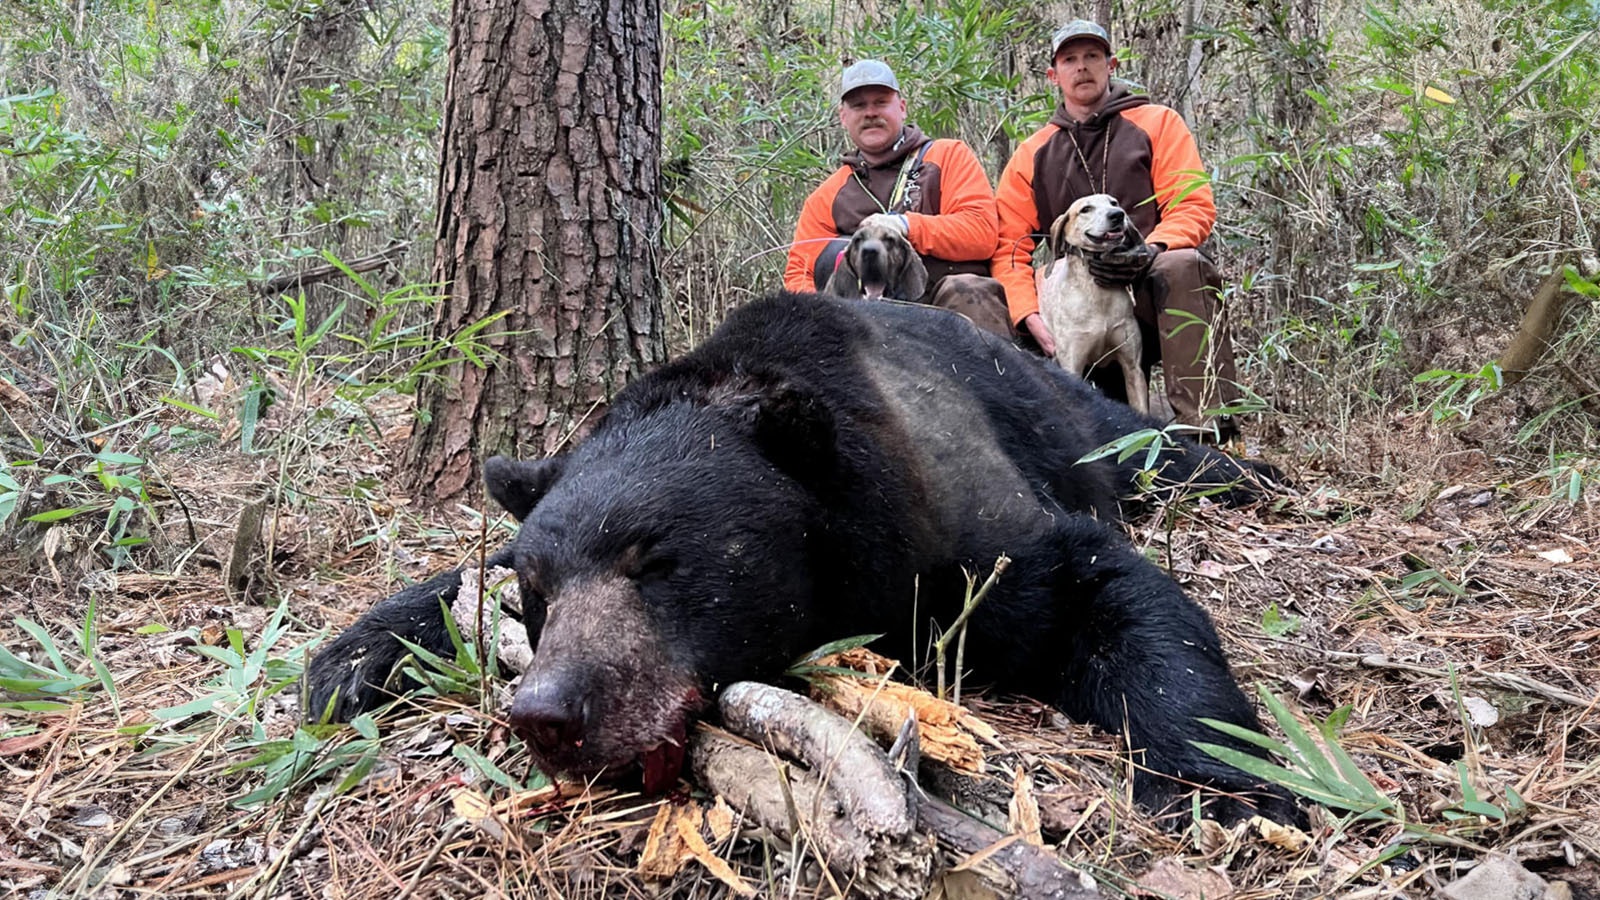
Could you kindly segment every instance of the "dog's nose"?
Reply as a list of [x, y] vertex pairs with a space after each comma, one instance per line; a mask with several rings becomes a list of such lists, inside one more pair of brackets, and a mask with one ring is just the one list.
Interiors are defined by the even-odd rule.
[[1126, 217], [1124, 211], [1120, 209], [1112, 209], [1107, 211], [1108, 222], [1114, 228], [1120, 228], [1124, 225]]
[[509, 718], [512, 727], [539, 751], [548, 754], [560, 748], [578, 745], [585, 738], [591, 704], [587, 678], [571, 669], [551, 673], [537, 674], [530, 671], [516, 693]]
[[864, 261], [874, 260], [879, 256], [884, 253], [884, 247], [879, 241], [865, 241], [860, 245], [859, 252]]

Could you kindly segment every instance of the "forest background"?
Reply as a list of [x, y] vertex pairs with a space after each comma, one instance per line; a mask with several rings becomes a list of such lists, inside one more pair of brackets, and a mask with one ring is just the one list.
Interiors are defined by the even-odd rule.
[[[0, 739], [61, 739], [59, 699], [101, 696], [106, 734], [125, 734], [139, 689], [172, 691], [172, 669], [105, 666], [144, 635], [194, 633], [215, 652], [188, 660], [193, 683], [236, 680], [238, 708], [202, 690], [162, 723], [209, 711], [242, 736], [233, 757], [289, 740], [256, 705], [292, 682], [302, 640], [330, 618], [278, 605], [288, 593], [353, 612], [389, 585], [448, 559], [406, 549], [420, 531], [433, 551], [476, 528], [418, 513], [393, 491], [393, 448], [408, 429], [413, 390], [454, 359], [493, 364], [495, 323], [435, 336], [432, 260], [450, 5], [442, 0], [33, 0], [0, 8], [0, 588], [19, 617], [0, 626], [0, 669], [9, 681]], [[973, 144], [993, 178], [1017, 142], [1051, 114], [1042, 50], [1052, 26], [1072, 14], [1107, 17], [1127, 75], [1185, 114], [1208, 162], [1221, 213], [1212, 248], [1223, 265], [1250, 402], [1249, 443], [1314, 487], [1329, 520], [1349, 521], [1378, 506], [1409, 524], [1444, 498], [1487, 490], [1508, 517], [1529, 516], [1592, 550], [1600, 475], [1600, 324], [1596, 157], [1600, 152], [1600, 9], [1586, 0], [1204, 0], [1130, 0], [1099, 9], [977, 0], [895, 4], [855, 0], [705, 0], [663, 8], [663, 228], [659, 261], [670, 346], [688, 348], [735, 306], [776, 286], [798, 205], [844, 150], [831, 88], [843, 63], [876, 56], [896, 66], [917, 125]], [[328, 772], [281, 764], [285, 753], [226, 773], [252, 808]], [[1408, 558], [1385, 577], [1405, 598], [1451, 596], [1467, 572]], [[45, 863], [88, 883], [107, 874], [93, 853]], [[317, 759], [371, 767], [363, 737]], [[321, 575], [363, 566], [373, 580], [341, 588]], [[1594, 604], [1592, 589], [1561, 601]]]

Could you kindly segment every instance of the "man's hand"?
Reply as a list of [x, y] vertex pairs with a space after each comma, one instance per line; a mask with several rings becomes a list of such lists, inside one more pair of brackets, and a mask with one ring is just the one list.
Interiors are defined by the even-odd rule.
[[909, 237], [909, 223], [907, 217], [903, 214], [876, 213], [867, 217], [861, 222], [859, 227], [878, 226], [897, 232], [901, 237]]
[[1021, 324], [1032, 336], [1045, 356], [1053, 358], [1056, 351], [1056, 344], [1049, 330], [1038, 313], [1032, 313], [1023, 319]]
[[1165, 248], [1160, 244], [1150, 244], [1140, 241], [1130, 246], [1123, 246], [1096, 256], [1087, 256], [1087, 265], [1096, 283], [1104, 287], [1116, 287], [1137, 282], [1147, 275], [1156, 257]]

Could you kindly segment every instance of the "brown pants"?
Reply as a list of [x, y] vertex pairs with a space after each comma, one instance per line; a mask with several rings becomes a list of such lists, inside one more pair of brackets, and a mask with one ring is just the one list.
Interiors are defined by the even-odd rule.
[[[1211, 423], [1206, 411], [1229, 405], [1241, 398], [1226, 311], [1220, 301], [1222, 284], [1220, 275], [1211, 260], [1196, 249], [1175, 249], [1158, 254], [1149, 274], [1135, 286], [1135, 314], [1144, 337], [1142, 366], [1148, 371], [1156, 362], [1162, 362], [1167, 398], [1179, 423], [1203, 427]], [[1112, 396], [1123, 399], [1122, 378], [1113, 366], [1091, 373], [1091, 380]]]

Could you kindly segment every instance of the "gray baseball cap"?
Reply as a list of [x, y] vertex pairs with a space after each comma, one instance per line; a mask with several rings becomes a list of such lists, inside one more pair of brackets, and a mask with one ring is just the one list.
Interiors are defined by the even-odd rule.
[[900, 89], [896, 76], [887, 64], [877, 60], [862, 60], [844, 69], [838, 96], [840, 100], [855, 89], [871, 86], [880, 86], [890, 88], [898, 93]]
[[1051, 45], [1051, 59], [1053, 60], [1064, 44], [1071, 40], [1085, 38], [1097, 41], [1103, 45], [1107, 54], [1111, 54], [1113, 50], [1107, 31], [1097, 23], [1082, 19], [1075, 19], [1061, 26], [1053, 35]]

